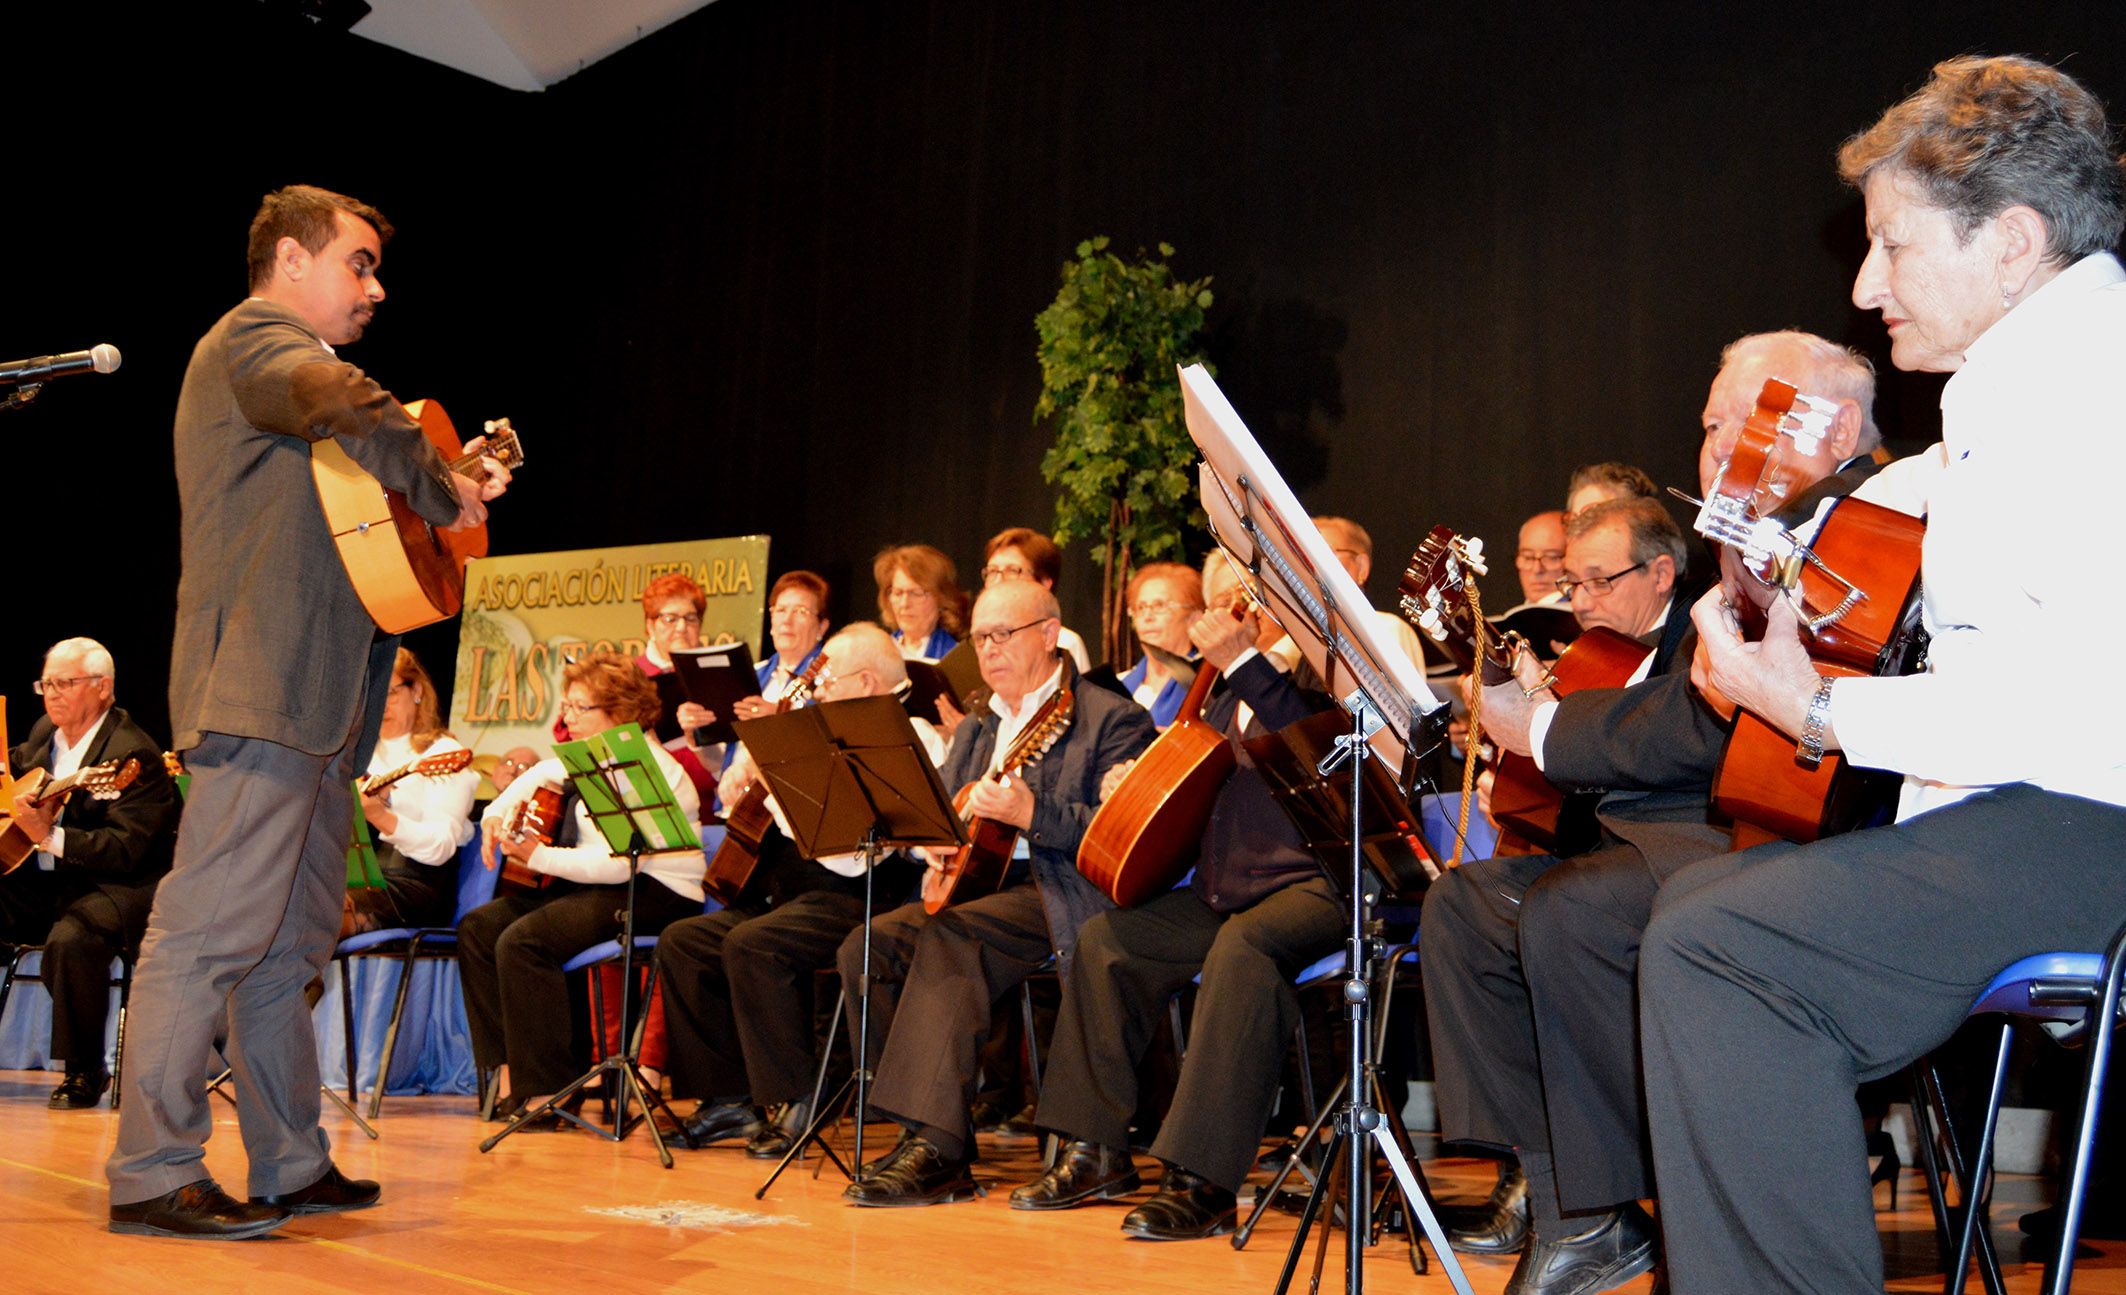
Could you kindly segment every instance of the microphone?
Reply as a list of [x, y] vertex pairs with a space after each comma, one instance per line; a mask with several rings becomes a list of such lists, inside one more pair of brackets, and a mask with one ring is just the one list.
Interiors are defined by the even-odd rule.
[[36, 383], [50, 378], [92, 371], [103, 375], [119, 369], [122, 358], [118, 349], [106, 343], [100, 344], [89, 350], [39, 357], [0, 364], [0, 384]]

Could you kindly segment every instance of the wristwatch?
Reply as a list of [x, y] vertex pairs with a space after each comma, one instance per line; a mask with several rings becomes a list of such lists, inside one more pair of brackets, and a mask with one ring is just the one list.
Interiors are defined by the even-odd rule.
[[1824, 740], [1834, 676], [1822, 676], [1808, 706], [1804, 723], [1796, 749], [1796, 761], [1806, 769], [1814, 770], [1819, 766], [1824, 754]]

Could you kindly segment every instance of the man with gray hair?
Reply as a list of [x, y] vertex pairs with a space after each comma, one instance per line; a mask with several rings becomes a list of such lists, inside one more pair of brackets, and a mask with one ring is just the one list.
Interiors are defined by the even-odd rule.
[[136, 951], [146, 926], [157, 881], [170, 867], [178, 818], [178, 799], [155, 742], [113, 703], [115, 668], [110, 652], [91, 638], [70, 638], [49, 649], [36, 687], [45, 712], [8, 757], [17, 780], [39, 772], [53, 780], [107, 763], [138, 762], [138, 778], [110, 801], [82, 794], [39, 807], [20, 784], [9, 808], [15, 829], [37, 846], [34, 854], [0, 878], [0, 941], [44, 947], [42, 974], [53, 1003], [50, 1057], [64, 1063], [65, 1075], [48, 1102], [52, 1110], [94, 1108], [109, 1082], [104, 1060], [111, 959]]
[[[842, 942], [864, 917], [864, 860], [856, 853], [811, 860], [800, 853], [774, 797], [767, 804], [777, 824], [763, 839], [759, 864], [736, 902], [718, 911], [678, 922], [663, 931], [655, 957], [665, 1005], [669, 1067], [673, 1096], [700, 1099], [682, 1125], [684, 1146], [697, 1149], [725, 1139], [743, 1139], [754, 1158], [779, 1158], [811, 1121], [810, 1093], [814, 1062], [814, 972], [832, 966]], [[894, 694], [908, 677], [899, 647], [879, 625], [860, 621], [831, 636], [821, 650], [827, 662], [812, 696], [819, 703]], [[879, 860], [873, 882], [877, 901], [890, 908], [905, 901], [922, 867], [896, 852]], [[724, 804], [733, 804], [759, 772], [742, 745], [725, 771], [720, 790]], [[910, 718], [932, 764], [943, 761], [948, 743], [927, 720]]]
[[[1447, 1138], [1516, 1152], [1522, 1171], [1499, 1192], [1489, 1225], [1449, 1231], [1456, 1248], [1483, 1254], [1526, 1248], [1506, 1289], [1510, 1295], [1594, 1295], [1648, 1270], [1657, 1261], [1654, 1226], [1635, 1202], [1654, 1195], [1640, 1102], [1634, 991], [1639, 941], [1660, 883], [1684, 866], [1728, 849], [1728, 831], [1712, 815], [1711, 786], [1729, 729], [1689, 683], [1695, 633], [1674, 594], [1688, 554], [1683, 535], [1659, 500], [1634, 496], [1586, 506], [1567, 518], [1564, 590], [1581, 624], [1641, 638], [1653, 649], [1625, 687], [1583, 689], [1561, 699], [1513, 681], [1484, 691], [1481, 713], [1485, 735], [1509, 750], [1529, 755], [1563, 791], [1599, 791], [1600, 842], [1574, 857], [1516, 856], [1464, 863], [1433, 886], [1420, 919], [1442, 1131]], [[1871, 470], [1873, 374], [1854, 353], [1803, 333], [1771, 333], [1745, 338], [1726, 349], [1702, 416], [1701, 489], [1724, 469], [1765, 378], [1777, 375], [1837, 405], [1817, 453], [1788, 458], [1793, 490], [1783, 521], [1805, 521], [1823, 493], [1846, 490]]]

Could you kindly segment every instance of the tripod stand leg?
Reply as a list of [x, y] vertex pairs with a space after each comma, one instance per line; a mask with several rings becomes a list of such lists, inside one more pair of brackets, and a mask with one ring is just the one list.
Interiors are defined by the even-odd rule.
[[[672, 1114], [660, 1095], [650, 1093], [637, 1064], [632, 1059], [624, 1059], [618, 1074], [621, 1081], [620, 1110], [625, 1113], [627, 1097], [632, 1094], [644, 1113], [638, 1119], [648, 1127], [650, 1136], [663, 1167], [669, 1170], [674, 1167], [673, 1157], [654, 1117], [653, 1107], [663, 1107], [668, 1115]], [[624, 1138], [628, 1129], [624, 1126], [618, 1130], [618, 1136]]]
[[485, 1153], [526, 1124], [552, 1111], [560, 1117], [609, 1141], [620, 1140], [603, 1128], [561, 1108], [561, 1104], [593, 1081], [602, 1077], [607, 1072], [607, 1066], [603, 1063], [584, 1074], [537, 1106], [520, 1110], [503, 1129], [480, 1144], [479, 1151]]
[[362, 1116], [358, 1109], [329, 1085], [321, 1085], [321, 1092], [328, 1097], [348, 1115], [371, 1141], [378, 1140], [379, 1134]]
[[1323, 1163], [1330, 1167], [1315, 1180], [1301, 1213], [1297, 1231], [1289, 1247], [1276, 1289], [1277, 1295], [1285, 1295], [1295, 1273], [1309, 1233], [1319, 1216], [1324, 1198], [1330, 1195], [1338, 1175], [1335, 1166], [1339, 1165], [1346, 1136], [1340, 1128], [1332, 1138], [1327, 1151], [1329, 1159]]
[[[1342, 1077], [1310, 1126], [1298, 1141], [1292, 1158], [1286, 1162], [1255, 1201], [1248, 1217], [1232, 1236], [1231, 1245], [1236, 1250], [1244, 1249], [1259, 1222], [1295, 1168], [1305, 1170], [1302, 1161], [1305, 1153], [1316, 1145], [1320, 1132], [1342, 1100], [1348, 1080]], [[1318, 1181], [1318, 1176], [1309, 1171], [1308, 1178]]]
[[1404, 1158], [1392, 1135], [1383, 1123], [1375, 1126], [1369, 1133], [1394, 1174], [1409, 1213], [1423, 1230], [1427, 1239], [1458, 1295], [1472, 1295], [1471, 1288], [1458, 1260], [1448, 1244], [1427, 1192], [1411, 1163]]
[[826, 1157], [853, 1182], [856, 1175], [826, 1141], [825, 1131], [835, 1124], [854, 1094], [860, 1069], [846, 1078], [830, 1099], [816, 1110], [813, 1119], [784, 1155], [768, 1178], [755, 1192], [756, 1199], [762, 1199], [790, 1164], [800, 1155], [808, 1144], [816, 1143]]

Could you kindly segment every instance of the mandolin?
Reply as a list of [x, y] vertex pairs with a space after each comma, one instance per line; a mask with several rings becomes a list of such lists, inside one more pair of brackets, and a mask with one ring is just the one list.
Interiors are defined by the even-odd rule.
[[[726, 836], [710, 860], [703, 881], [704, 891], [726, 907], [735, 906], [758, 866], [762, 842], [774, 820], [767, 804], [770, 792], [764, 779], [756, 777], [735, 804], [727, 808], [724, 820]], [[793, 680], [776, 705], [778, 715], [807, 702], [827, 664], [827, 655], [821, 651]]]
[[77, 788], [97, 800], [113, 800], [136, 781], [140, 773], [139, 759], [127, 758], [80, 769], [59, 779], [51, 780], [45, 770], [35, 769], [12, 783], [13, 794], [5, 807], [0, 807], [0, 874], [11, 873], [35, 852], [37, 842], [16, 824], [10, 812], [14, 796], [26, 796], [37, 807], [61, 804]]
[[[970, 783], [955, 796], [955, 807], [967, 825], [971, 843], [955, 850], [940, 867], [928, 870], [923, 878], [922, 899], [926, 913], [933, 915], [954, 904], [992, 894], [1001, 888], [1018, 843], [1020, 829], [967, 813], [967, 803], [976, 784]], [[1030, 719], [992, 776], [999, 780], [1039, 761], [1067, 732], [1074, 714], [1074, 694], [1067, 680]]]
[[472, 765], [473, 753], [469, 750], [460, 748], [420, 757], [388, 771], [364, 778], [358, 786], [361, 796], [373, 796], [409, 776], [442, 777], [463, 771]]
[[[1477, 671], [1484, 687], [1511, 681], [1515, 652], [1531, 650], [1517, 635], [1479, 636], [1480, 615], [1474, 576], [1485, 573], [1480, 541], [1462, 538], [1449, 528], [1436, 525], [1415, 553], [1399, 586], [1401, 612], [1417, 629], [1433, 638], [1464, 671]], [[1500, 750], [1492, 764], [1491, 813], [1502, 829], [1545, 850], [1558, 847], [1566, 794], [1546, 779], [1532, 757]], [[1600, 627], [1584, 630], [1550, 668], [1552, 692], [1561, 697], [1586, 688], [1623, 686], [1650, 650], [1635, 639]]]
[[[427, 523], [399, 494], [373, 479], [330, 437], [311, 445], [313, 477], [326, 520], [352, 584], [379, 628], [390, 634], [401, 633], [454, 616], [462, 607], [466, 561], [487, 554], [488, 538], [485, 523], [457, 532]], [[494, 458], [513, 470], [525, 461], [518, 434], [505, 418], [485, 424], [487, 443], [481, 454], [467, 455], [446, 413], [435, 400], [417, 400], [404, 406], [453, 471], [484, 480], [483, 456]]]
[[[1851, 497], [1835, 500], [1811, 542], [1805, 544], [1771, 515], [1800, 491], [1785, 461], [1788, 447], [1810, 453], [1836, 405], [1776, 378], [1767, 381], [1733, 453], [1702, 504], [1694, 528], [1740, 555], [1743, 574], [1738, 616], [1746, 634], [1762, 634], [1762, 607], [1776, 596], [1795, 603], [1810, 655], [1822, 673], [1845, 677], [1911, 673], [1923, 663], [1927, 635], [1920, 621], [1919, 579], [1924, 520]], [[1720, 810], [1735, 820], [1737, 847], [1777, 838], [1806, 842], [1860, 826], [1893, 801], [1901, 779], [1882, 771], [1852, 769], [1833, 751], [1811, 770], [1796, 760], [1794, 741], [1749, 712], [1740, 712], [1716, 778], [1713, 799]]]
[[[1108, 798], [1098, 808], [1086, 829], [1076, 861], [1080, 872], [1120, 907], [1130, 907], [1173, 887], [1194, 858], [1219, 791], [1237, 763], [1232, 744], [1221, 730], [1203, 720], [1200, 712], [1219, 673], [1205, 663], [1199, 667], [1174, 719], [1143, 753]], [[1235, 621], [1243, 620], [1251, 607], [1244, 597], [1230, 608]]]

